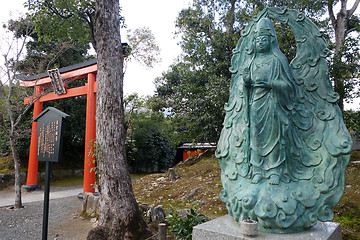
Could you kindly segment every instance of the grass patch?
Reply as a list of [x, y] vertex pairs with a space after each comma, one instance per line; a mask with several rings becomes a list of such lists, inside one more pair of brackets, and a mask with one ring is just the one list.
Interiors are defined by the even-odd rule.
[[[334, 221], [340, 223], [342, 228], [342, 234], [344, 240], [360, 240], [360, 173], [360, 163], [356, 163], [350, 162], [346, 170], [346, 185], [344, 193], [341, 199], [337, 205], [333, 209], [335, 214]], [[360, 161], [360, 151], [353, 151], [351, 161]]]
[[[57, 177], [52, 177], [50, 178], [50, 182], [51, 186], [58, 187], [69, 187], [83, 184], [83, 176], [68, 176], [66, 177], [61, 178]], [[130, 174], [131, 178], [131, 179], [135, 179], [135, 180], [143, 177], [150, 174]], [[40, 181], [39, 185], [40, 184], [44, 185], [45, 183], [45, 181]]]
[[[70, 177], [58, 178], [54, 177], [50, 178], [50, 185], [56, 187], [70, 187], [83, 184], [83, 176], [68, 176]], [[45, 180], [43, 180], [38, 183], [41, 185], [45, 185]]]
[[11, 155], [7, 155], [9, 156], [0, 157], [0, 174], [5, 173], [13, 173], [14, 171], [14, 163], [13, 159]]
[[83, 176], [70, 176], [72, 177], [68, 177], [61, 179], [55, 179], [51, 181], [51, 186], [62, 187], [69, 187], [78, 185], [82, 185], [83, 183]]
[[148, 173], [133, 173], [135, 174], [131, 173], [130, 176], [132, 180], [134, 180], [139, 179], [148, 175], [150, 174]]

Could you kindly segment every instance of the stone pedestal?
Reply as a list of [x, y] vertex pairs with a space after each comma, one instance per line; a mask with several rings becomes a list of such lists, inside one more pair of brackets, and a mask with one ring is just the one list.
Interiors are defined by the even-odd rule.
[[192, 240], [250, 240], [254, 239], [265, 240], [342, 240], [340, 224], [332, 222], [318, 222], [318, 224], [311, 228], [303, 232], [287, 234], [277, 234], [258, 232], [258, 236], [251, 237], [245, 236], [241, 234], [240, 227], [233, 219], [229, 214], [224, 216], [194, 227]]

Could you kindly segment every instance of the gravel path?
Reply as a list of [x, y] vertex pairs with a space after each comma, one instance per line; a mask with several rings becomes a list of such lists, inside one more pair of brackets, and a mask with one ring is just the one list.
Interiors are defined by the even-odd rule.
[[[77, 197], [68, 197], [64, 198], [50, 200], [49, 211], [48, 239], [65, 240], [72, 239], [77, 240], [86, 239], [87, 234], [90, 229], [92, 224], [88, 220], [84, 220], [79, 217], [82, 205], [82, 201], [77, 199]], [[0, 208], [0, 240], [37, 240], [42, 238], [43, 205], [43, 201], [24, 204], [24, 208], [19, 210], [15, 210], [5, 207]]]

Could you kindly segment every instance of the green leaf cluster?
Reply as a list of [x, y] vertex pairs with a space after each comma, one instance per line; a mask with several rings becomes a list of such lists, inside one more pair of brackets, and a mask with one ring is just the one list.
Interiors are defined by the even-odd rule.
[[343, 111], [344, 122], [348, 129], [351, 135], [360, 137], [360, 111], [354, 111], [350, 110], [352, 111]]
[[16, 38], [28, 38], [26, 45], [26, 53], [25, 58], [16, 63], [17, 65], [17, 71], [26, 74], [33, 75], [40, 74], [50, 69], [63, 67], [84, 61], [88, 58], [85, 57], [89, 48], [89, 43], [81, 43], [72, 40], [64, 41], [60, 39], [54, 39], [46, 41], [42, 38], [39, 35], [35, 30], [36, 23], [29, 18], [21, 18], [17, 20], [9, 20], [7, 27], [14, 34]]
[[35, 30], [39, 36], [40, 39], [47, 41], [52, 41], [56, 39], [60, 41], [76, 41], [84, 44], [89, 43], [91, 31], [90, 27], [94, 24], [95, 6], [95, 0], [85, 0], [87, 1], [79, 0], [29, 0], [25, 5], [29, 11], [28, 15], [33, 21], [35, 26]]
[[[351, 102], [353, 98], [360, 97], [360, 78], [359, 80], [360, 72], [360, 35], [354, 36], [346, 38], [345, 42], [340, 51], [341, 57], [333, 57], [329, 62], [329, 70], [331, 78], [334, 82], [341, 79], [342, 85], [334, 84], [334, 90], [347, 102]], [[330, 49], [334, 50], [335, 45], [330, 45]]]
[[191, 240], [192, 238], [193, 227], [202, 223], [206, 222], [207, 220], [205, 215], [199, 214], [198, 209], [198, 205], [196, 205], [191, 209], [189, 210], [187, 215], [185, 217], [181, 217], [179, 213], [171, 206], [170, 207], [170, 211], [167, 217], [166, 216], [166, 221], [168, 225], [168, 228], [171, 233], [175, 235], [175, 239], [180, 240]]
[[171, 129], [171, 122], [166, 118], [162, 112], [154, 111], [151, 107], [153, 104], [154, 98], [144, 98], [140, 97], [136, 94], [133, 94], [125, 98], [125, 126], [127, 135], [126, 142], [127, 157], [130, 168], [134, 172], [158, 172], [162, 170], [165, 170], [173, 164], [173, 159], [175, 154], [175, 150], [173, 142], [173, 135]]

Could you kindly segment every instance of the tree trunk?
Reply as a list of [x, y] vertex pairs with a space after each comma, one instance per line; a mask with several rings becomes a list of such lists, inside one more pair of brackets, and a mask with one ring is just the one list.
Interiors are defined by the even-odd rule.
[[[341, 54], [342, 56], [341, 50], [345, 43], [346, 31], [346, 26], [349, 20], [350, 19], [346, 16], [347, 15], [340, 12], [337, 15], [336, 24], [332, 27], [334, 27], [335, 37], [335, 46], [333, 63], [336, 64], [341, 64]], [[334, 77], [334, 90], [338, 93], [340, 97], [338, 101], [338, 105], [342, 111], [344, 107], [344, 103], [345, 91], [343, 79], [338, 77]]]
[[96, 120], [96, 132], [99, 149], [98, 163], [100, 192], [99, 209], [99, 222], [98, 226], [89, 232], [87, 239], [146, 239], [150, 234], [140, 212], [132, 190], [132, 185], [126, 162], [124, 137], [123, 100], [123, 70], [122, 51], [119, 24], [119, 0], [97, 0], [95, 16], [96, 20], [97, 58], [97, 64], [98, 68], [97, 77], [97, 97]]
[[[328, 12], [330, 17], [331, 23], [334, 29], [335, 35], [335, 46], [333, 64], [340, 64], [342, 60], [342, 47], [344, 47], [346, 36], [357, 29], [353, 28], [348, 29], [348, 24], [351, 17], [355, 11], [358, 7], [360, 0], [356, 0], [352, 4], [351, 9], [347, 10], [347, 0], [340, 0], [340, 9], [336, 16], [333, 11], [333, 3], [336, 1], [332, 1], [328, 0]], [[340, 77], [334, 77], [334, 90], [338, 93], [340, 97], [338, 101], [339, 106], [343, 111], [344, 106], [345, 90], [344, 79]]]
[[235, 8], [236, 0], [230, 0], [230, 2], [231, 6], [226, 15], [225, 25], [226, 29], [226, 33], [229, 35], [233, 34], [234, 32], [233, 26], [235, 21]]
[[15, 181], [15, 203], [14, 207], [17, 209], [22, 208], [21, 189], [21, 171], [20, 160], [16, 145], [16, 141], [14, 136], [12, 133], [9, 137], [10, 143], [11, 148], [14, 161]]

